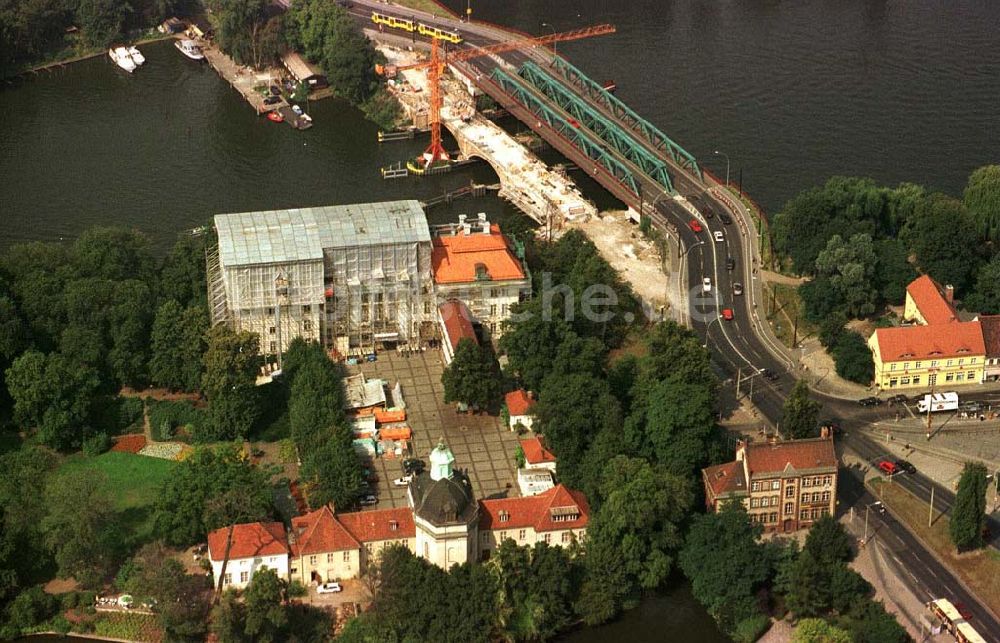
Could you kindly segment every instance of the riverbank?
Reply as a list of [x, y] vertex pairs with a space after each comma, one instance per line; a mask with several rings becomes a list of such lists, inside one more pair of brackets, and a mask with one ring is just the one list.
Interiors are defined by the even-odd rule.
[[[82, 51], [75, 46], [66, 48], [55, 54], [44, 62], [34, 63], [6, 78], [7, 82], [12, 82], [18, 78], [22, 78], [30, 74], [36, 74], [49, 71], [104, 55], [108, 52], [107, 48], [86, 48]], [[130, 43], [137, 46], [168, 40], [177, 37], [172, 34], [162, 34], [153, 29], [141, 33], [148, 34]]]

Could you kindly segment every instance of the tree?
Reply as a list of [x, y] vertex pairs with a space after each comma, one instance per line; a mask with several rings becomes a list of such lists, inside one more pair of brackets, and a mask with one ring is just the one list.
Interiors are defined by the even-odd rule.
[[963, 469], [949, 523], [949, 530], [952, 541], [958, 551], [962, 552], [983, 547], [983, 533], [986, 519], [985, 506], [985, 495], [987, 486], [986, 469], [982, 464], [967, 462]]
[[693, 499], [690, 486], [684, 478], [670, 474], [662, 467], [651, 465], [642, 459], [617, 456], [607, 463], [601, 483], [601, 503], [588, 525], [586, 558], [587, 576], [581, 591], [581, 604], [596, 608], [593, 613], [584, 612], [583, 619], [591, 625], [635, 604], [641, 591], [656, 588], [667, 578], [674, 565], [676, 552], [683, 540], [678, 526], [685, 516]]
[[882, 301], [891, 304], [897, 304], [904, 301], [906, 286], [918, 275], [910, 263], [907, 248], [898, 238], [876, 240], [875, 249], [877, 260], [874, 281], [878, 288]]
[[976, 169], [970, 176], [963, 195], [963, 203], [972, 215], [977, 232], [981, 239], [994, 242], [1000, 242], [1000, 165], [988, 165]]
[[625, 439], [630, 443], [632, 450], [650, 461], [664, 465], [669, 472], [675, 475], [690, 477], [696, 469], [706, 462], [707, 443], [715, 426], [714, 409], [715, 392], [703, 385], [665, 380], [657, 384], [648, 396], [649, 402], [644, 415], [639, 413], [640, 417], [630, 416], [625, 426]]
[[537, 298], [514, 305], [512, 319], [505, 321], [504, 333], [499, 341], [500, 348], [508, 357], [508, 372], [515, 373], [528, 390], [540, 391], [544, 378], [549, 374], [558, 353], [559, 347], [566, 342], [570, 334], [575, 335], [561, 318], [548, 320], [541, 315], [541, 300]]
[[162, 304], [157, 311], [150, 336], [151, 340], [151, 357], [149, 365], [150, 377], [154, 383], [175, 390], [191, 391], [197, 389], [201, 382], [203, 359], [205, 348], [204, 335], [208, 328], [207, 315], [202, 307], [191, 307], [183, 310], [179, 303], [171, 299]]
[[801, 619], [796, 626], [792, 641], [796, 643], [852, 643], [853, 640], [849, 632], [836, 627], [819, 618]]
[[211, 624], [210, 629], [220, 643], [243, 643], [246, 639], [244, 632], [244, 623], [246, 619], [246, 606], [239, 599], [235, 590], [231, 589], [225, 592], [221, 599], [213, 608], [211, 612]]
[[491, 355], [470, 338], [463, 338], [458, 343], [453, 360], [445, 369], [442, 375], [445, 402], [465, 402], [475, 407], [490, 408], [497, 404], [500, 393], [499, 379]]
[[362, 468], [359, 459], [354, 451], [349, 437], [331, 440], [303, 458], [302, 479], [313, 481], [309, 494], [310, 503], [315, 507], [330, 503], [339, 508], [346, 508], [352, 506], [359, 495], [363, 482]]
[[111, 43], [121, 32], [122, 26], [126, 16], [131, 10], [130, 4], [113, 0], [79, 0], [77, 7], [76, 17], [86, 43], [93, 47], [104, 47]]
[[35, 586], [20, 592], [7, 609], [6, 622], [0, 630], [0, 637], [13, 639], [20, 635], [29, 633], [31, 629], [43, 623], [56, 614], [59, 609], [59, 603], [56, 597], [45, 592], [41, 586]]
[[4, 604], [20, 587], [24, 587], [48, 561], [48, 555], [41, 549], [39, 526], [46, 513], [44, 497], [45, 481], [55, 462], [53, 454], [39, 447], [27, 446], [0, 456], [0, 605]]
[[979, 263], [979, 258], [975, 250], [979, 245], [973, 219], [961, 201], [938, 194], [930, 196], [918, 206], [903, 232], [903, 240], [908, 243], [915, 254], [918, 266], [939, 282], [952, 285], [960, 292], [964, 290]]
[[516, 640], [546, 640], [571, 623], [573, 618], [572, 602], [578, 591], [579, 566], [564, 547], [549, 547], [545, 542], [537, 542], [534, 547], [518, 546], [512, 539], [504, 539], [485, 565], [499, 581], [498, 618], [500, 626]]
[[830, 287], [843, 308], [851, 317], [863, 317], [873, 313], [878, 295], [877, 285], [875, 280], [876, 258], [872, 237], [866, 233], [857, 233], [846, 240], [838, 234], [833, 235], [815, 260], [815, 272], [817, 276], [824, 276], [829, 279]]
[[94, 586], [110, 574], [118, 562], [124, 544], [120, 535], [119, 516], [107, 491], [108, 482], [104, 473], [91, 469], [78, 469], [52, 478], [46, 486], [44, 497], [49, 512], [40, 523], [45, 545], [54, 555], [60, 577], [73, 577], [84, 586]]
[[820, 403], [810, 399], [808, 384], [803, 380], [798, 380], [783, 407], [783, 415], [781, 423], [781, 432], [786, 438], [795, 439], [813, 437], [817, 436], [817, 416], [821, 407]]
[[844, 331], [837, 339], [831, 350], [835, 363], [836, 372], [841, 377], [859, 384], [869, 385], [874, 377], [874, 365], [871, 352], [864, 338], [854, 331]]
[[68, 449], [79, 446], [87, 436], [89, 431], [84, 424], [90, 411], [91, 401], [99, 386], [97, 374], [93, 369], [72, 364], [65, 358], [57, 353], [46, 355], [36, 351], [28, 351], [18, 357], [6, 372], [6, 383], [14, 403], [15, 419], [38, 429], [38, 437], [45, 444], [56, 449]]
[[207, 243], [216, 243], [215, 235], [210, 232], [197, 235], [184, 234], [180, 237], [164, 260], [159, 273], [159, 285], [158, 292], [165, 301], [174, 300], [183, 307], [195, 306], [207, 306], [205, 248]]
[[[148, 239], [138, 231], [120, 227], [108, 227], [96, 226], [86, 229], [73, 244], [71, 252], [73, 264], [79, 276], [96, 278], [113, 281], [122, 281], [134, 279], [150, 284], [154, 273], [154, 260], [150, 250]], [[99, 4], [112, 0], [93, 0]], [[120, 7], [123, 3], [113, 3]]]
[[991, 261], [981, 266], [978, 271], [974, 288], [966, 298], [964, 303], [967, 310], [974, 311], [984, 314], [1000, 314], [1000, 255], [996, 255]]
[[761, 613], [755, 594], [770, 576], [771, 566], [767, 546], [757, 540], [762, 530], [760, 525], [751, 522], [743, 506], [737, 503], [728, 503], [720, 512], [695, 516], [679, 556], [680, 567], [691, 582], [693, 595], [708, 611], [725, 632], [733, 632], [738, 624]]
[[[155, 532], [170, 545], [186, 546], [205, 540], [209, 531], [236, 522], [252, 522], [265, 519], [271, 515], [272, 497], [269, 470], [258, 467], [242, 459], [236, 446], [212, 449], [201, 448], [177, 466], [160, 491], [155, 504], [154, 516]], [[241, 500], [229, 514], [219, 510], [219, 498], [233, 494]]]
[[824, 564], [847, 563], [854, 557], [851, 538], [841, 524], [833, 517], [829, 515], [824, 515], [813, 524], [808, 532], [804, 547], [804, 551], [810, 552], [816, 560]]
[[267, 643], [281, 639], [279, 632], [289, 623], [283, 604], [286, 585], [273, 569], [261, 568], [254, 573], [244, 595], [246, 610], [244, 631], [251, 640]]
[[159, 542], [145, 544], [120, 570], [116, 582], [120, 590], [145, 599], [154, 598], [154, 608], [161, 626], [170, 640], [202, 640], [206, 632], [204, 623], [207, 612], [207, 603], [196, 598], [205, 585], [205, 577], [187, 575], [182, 564], [171, 556], [169, 551]]
[[796, 617], [820, 616], [831, 613], [844, 613], [861, 597], [865, 597], [871, 594], [872, 588], [861, 576], [851, 569], [842, 561], [833, 561], [816, 556], [811, 550], [804, 549], [791, 565], [789, 576], [789, 590], [785, 596], [786, 605]]
[[912, 640], [906, 630], [893, 615], [888, 613], [881, 602], [868, 599], [854, 602], [847, 614], [836, 621], [837, 626], [848, 631], [854, 643], [907, 643]]
[[259, 66], [261, 60], [258, 40], [261, 29], [266, 21], [266, 0], [215, 0], [209, 4], [218, 17], [218, 37], [221, 48], [239, 63], [250, 65]]
[[246, 438], [260, 413], [259, 400], [255, 384], [257, 371], [259, 339], [256, 334], [244, 331], [237, 333], [221, 325], [212, 328], [208, 334], [208, 345], [204, 357], [204, 374], [202, 378], [202, 387], [209, 400], [209, 411], [216, 439]]

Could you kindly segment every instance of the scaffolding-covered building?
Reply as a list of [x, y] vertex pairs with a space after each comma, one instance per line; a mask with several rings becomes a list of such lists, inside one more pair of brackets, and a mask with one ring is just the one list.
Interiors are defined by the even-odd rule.
[[413, 343], [436, 336], [431, 257], [432, 245], [425, 214], [416, 200], [217, 215], [214, 220], [219, 246], [208, 254], [208, 285], [213, 324], [228, 323], [232, 328], [259, 333], [263, 353], [284, 352], [295, 336], [313, 340], [344, 355], [373, 350], [377, 342]]

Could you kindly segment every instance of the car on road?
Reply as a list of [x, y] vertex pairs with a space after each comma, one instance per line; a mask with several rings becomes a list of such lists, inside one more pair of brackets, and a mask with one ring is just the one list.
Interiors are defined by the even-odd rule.
[[710, 277], [703, 277], [702, 286], [703, 292], [711, 292], [712, 288], [712, 283]]
[[952, 602], [962, 619], [969, 620], [973, 618], [973, 614], [963, 603], [959, 602]]
[[359, 500], [359, 504], [362, 506], [373, 506], [378, 504], [378, 497], [372, 493], [367, 493], [369, 494], [362, 495]]
[[697, 220], [693, 219], [688, 222], [688, 226], [693, 232], [698, 233], [702, 232], [703, 228]]
[[726, 264], [726, 266], [727, 270], [731, 271], [735, 269], [735, 267], [736, 263], [734, 258], [732, 257], [727, 257]]
[[893, 406], [897, 404], [905, 404], [910, 399], [904, 394], [897, 394], [887, 399], [889, 406]]
[[732, 224], [732, 219], [729, 215], [725, 213], [720, 213], [719, 217], [723, 224], [728, 225]]
[[778, 380], [781, 377], [776, 373], [766, 368], [760, 370], [760, 374], [766, 379], [773, 382]]
[[318, 585], [317, 590], [317, 594], [338, 593], [342, 591], [340, 583], [336, 582], [329, 582]]
[[861, 406], [868, 407], [880, 405], [883, 401], [876, 397], [867, 397], [858, 400], [858, 402]]
[[416, 458], [407, 458], [402, 461], [402, 469], [404, 474], [418, 474], [424, 470], [426, 465], [423, 460]]
[[734, 311], [730, 308], [723, 308], [722, 311], [722, 318], [727, 321], [732, 321], [734, 318]]
[[743, 287], [741, 283], [735, 282], [737, 283], [733, 283], [733, 291], [734, 295], [739, 296], [743, 294]]
[[877, 463], [878, 468], [885, 473], [891, 476], [899, 472], [899, 467], [893, 462], [889, 460], [883, 459]]
[[714, 240], [717, 242], [723, 242], [724, 240], [724, 236], [722, 231], [715, 231], [713, 234]]
[[896, 460], [894, 463], [897, 468], [911, 475], [916, 473], [917, 471], [916, 467], [913, 464], [906, 460]]
[[405, 487], [409, 485], [413, 478], [412, 474], [408, 474], [394, 480], [392, 485], [399, 487]]

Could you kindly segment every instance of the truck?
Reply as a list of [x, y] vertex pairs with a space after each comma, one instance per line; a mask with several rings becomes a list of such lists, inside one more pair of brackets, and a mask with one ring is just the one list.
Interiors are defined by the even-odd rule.
[[957, 411], [959, 407], [959, 398], [957, 392], [946, 392], [942, 393], [926, 394], [923, 399], [918, 401], [918, 413], [950, 411]]

